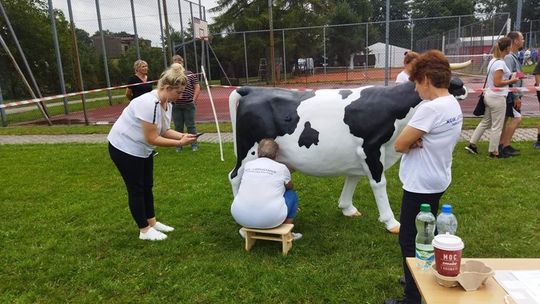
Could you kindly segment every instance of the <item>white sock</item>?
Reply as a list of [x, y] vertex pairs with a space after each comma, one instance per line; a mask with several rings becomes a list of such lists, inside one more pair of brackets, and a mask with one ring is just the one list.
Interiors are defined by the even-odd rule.
[[164, 224], [160, 222], [156, 222], [156, 223], [152, 228], [161, 232], [169, 232], [174, 231], [175, 228], [172, 227]]
[[144, 240], [148, 240], [152, 241], [163, 240], [167, 238], [167, 235], [164, 234], [158, 231], [151, 227], [145, 233], [141, 232], [140, 231], [139, 238], [139, 239]]

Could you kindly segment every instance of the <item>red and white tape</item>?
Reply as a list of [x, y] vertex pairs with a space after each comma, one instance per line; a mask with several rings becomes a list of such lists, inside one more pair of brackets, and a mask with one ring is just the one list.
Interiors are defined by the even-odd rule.
[[[520, 92], [524, 94], [526, 93], [540, 91], [540, 86], [535, 87], [531, 86], [532, 87], [527, 87], [507, 88], [506, 90], [510, 91], [511, 92]], [[484, 88], [479, 88], [475, 89], [469, 88], [467, 87], [468, 94], [469, 93], [481, 93], [489, 89]], [[506, 89], [499, 88], [489, 88], [490, 91], [497, 92], [504, 91]]]
[[8, 103], [4, 104], [0, 104], [0, 109], [3, 108], [13, 107], [23, 105], [44, 101], [48, 101], [61, 98], [74, 96], [91, 93], [105, 91], [109, 90], [125, 88], [147, 83], [154, 83], [158, 81], [148, 81], [148, 82], [132, 84], [126, 85], [116, 86], [105, 88], [96, 89], [78, 92], [72, 93], [63, 94], [40, 98], [38, 98]]

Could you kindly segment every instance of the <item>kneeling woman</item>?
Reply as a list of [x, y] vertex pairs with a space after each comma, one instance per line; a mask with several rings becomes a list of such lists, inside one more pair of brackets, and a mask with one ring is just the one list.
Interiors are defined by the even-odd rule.
[[[235, 197], [231, 207], [231, 212], [237, 223], [243, 226], [251, 228], [267, 229], [276, 227], [284, 223], [292, 223], [297, 211], [298, 198], [296, 193], [293, 188], [290, 172], [286, 166], [276, 161], [279, 147], [277, 143], [271, 139], [264, 139], [260, 141], [258, 148], [258, 158], [254, 160], [247, 162], [242, 177], [238, 193]], [[292, 232], [293, 240], [297, 240], [301, 238], [302, 234]]]
[[174, 64], [161, 75], [156, 89], [132, 100], [113, 126], [108, 136], [110, 156], [122, 176], [128, 191], [128, 202], [131, 213], [140, 230], [139, 238], [143, 240], [164, 240], [167, 236], [162, 232], [169, 232], [175, 229], [157, 221], [154, 213], [153, 182], [153, 153], [155, 146], [170, 147], [180, 147], [191, 143], [196, 139], [195, 135], [185, 134], [170, 129], [172, 107], [170, 103], [175, 101], [181, 94], [187, 82], [182, 65]]

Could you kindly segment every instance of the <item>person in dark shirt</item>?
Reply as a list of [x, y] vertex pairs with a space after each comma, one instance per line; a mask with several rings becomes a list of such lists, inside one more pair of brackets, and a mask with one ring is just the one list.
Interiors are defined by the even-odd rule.
[[147, 83], [148, 79], [148, 65], [146, 61], [142, 60], [136, 60], [134, 66], [135, 74], [128, 78], [128, 84], [144, 83], [139, 85], [128, 87], [126, 90], [126, 96], [131, 102], [131, 100], [151, 91], [152, 91], [152, 83]]

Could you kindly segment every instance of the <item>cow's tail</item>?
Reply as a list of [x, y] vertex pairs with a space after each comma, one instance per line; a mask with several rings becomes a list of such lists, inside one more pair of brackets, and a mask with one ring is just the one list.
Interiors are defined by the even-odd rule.
[[237, 90], [233, 90], [230, 95], [229, 98], [229, 108], [230, 118], [232, 126], [233, 135], [234, 151], [235, 155], [238, 156], [237, 154], [237, 150], [236, 129], [236, 125], [237, 107], [241, 96], [242, 95], [238, 94]]

